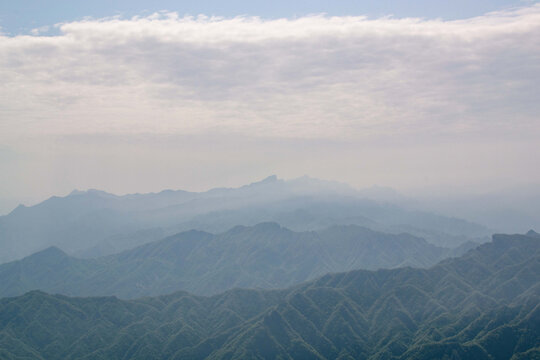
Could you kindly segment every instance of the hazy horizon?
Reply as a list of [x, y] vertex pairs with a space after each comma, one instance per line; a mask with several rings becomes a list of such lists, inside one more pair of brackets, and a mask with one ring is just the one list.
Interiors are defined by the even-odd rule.
[[314, 179], [335, 182], [347, 185], [353, 189], [359, 191], [375, 189], [394, 192], [397, 196], [401, 196], [409, 200], [418, 200], [445, 201], [451, 199], [465, 199], [469, 197], [494, 196], [503, 194], [510, 198], [514, 194], [516, 198], [529, 195], [534, 196], [540, 195], [540, 184], [530, 183], [526, 183], [518, 187], [495, 187], [491, 189], [482, 189], [451, 187], [442, 188], [437, 186], [400, 189], [390, 186], [375, 184], [363, 186], [354, 186], [346, 182], [336, 179], [318, 178], [305, 174], [293, 177], [285, 178], [277, 174], [270, 174], [256, 178], [243, 180], [225, 185], [217, 183], [214, 185], [203, 186], [191, 188], [181, 187], [167, 187], [156, 189], [150, 188], [145, 190], [123, 191], [116, 191], [92, 186], [86, 187], [75, 187], [62, 192], [45, 194], [41, 196], [33, 197], [26, 196], [18, 197], [0, 197], [0, 216], [6, 215], [20, 205], [30, 207], [38, 204], [54, 196], [61, 197], [67, 196], [76, 191], [85, 191], [94, 190], [101, 191], [119, 196], [135, 194], [144, 194], [157, 193], [168, 190], [201, 193], [218, 188], [237, 188], [254, 183], [262, 181], [271, 176], [275, 176], [280, 180], [288, 181], [297, 179], [306, 176]]
[[[179, 5], [163, 2], [141, 9], [142, 4], [97, 4], [95, 8], [59, 5], [53, 12], [25, 13], [39, 9], [39, 5], [3, 4], [0, 19], [0, 72], [3, 78], [0, 96], [0, 214], [20, 203], [31, 203], [78, 189], [94, 188], [117, 194], [156, 192], [165, 189], [201, 191], [220, 186], [237, 187], [274, 174], [289, 180], [303, 175], [344, 182], [359, 189], [375, 185], [392, 188], [405, 195], [480, 194], [540, 185], [540, 154], [538, 150], [540, 101], [536, 88], [540, 78], [540, 4], [534, 2], [504, 1], [447, 6], [438, 1], [412, 7], [358, 2], [333, 5], [317, 2], [269, 7], [241, 2], [222, 7], [215, 3]], [[206, 11], [210, 16], [183, 16]], [[15, 21], [9, 16], [28, 15]]]

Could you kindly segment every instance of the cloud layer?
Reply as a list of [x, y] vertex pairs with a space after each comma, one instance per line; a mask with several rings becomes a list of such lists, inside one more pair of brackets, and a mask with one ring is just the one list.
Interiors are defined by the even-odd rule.
[[226, 133], [253, 136], [357, 139], [376, 134], [454, 134], [521, 129], [539, 131], [540, 35], [540, 4], [459, 21], [381, 18], [315, 16], [287, 19], [180, 17], [173, 13], [156, 14], [148, 17], [91, 19], [58, 25], [61, 34], [54, 36], [32, 36], [0, 37], [0, 140], [23, 134], [130, 134], [134, 133], [177, 134]]
[[146, 17], [91, 19], [57, 25], [58, 35], [49, 35], [48, 28], [36, 29], [31, 36], [0, 37], [0, 203], [7, 203], [3, 198], [38, 198], [70, 192], [74, 188], [99, 188], [117, 193], [155, 191], [170, 187], [200, 190], [215, 186], [237, 186], [275, 173], [287, 179], [305, 174], [348, 182], [359, 187], [377, 184], [402, 188], [434, 188], [467, 187], [480, 190], [540, 181], [538, 141], [540, 134], [540, 4], [458, 21], [382, 18], [313, 16], [290, 19], [180, 17], [173, 13], [161, 13]]

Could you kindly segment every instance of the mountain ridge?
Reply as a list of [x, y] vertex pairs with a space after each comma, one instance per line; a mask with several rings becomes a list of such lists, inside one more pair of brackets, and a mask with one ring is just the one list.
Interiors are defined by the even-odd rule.
[[90, 257], [110, 254], [137, 246], [165, 236], [194, 228], [212, 232], [223, 232], [238, 224], [249, 226], [272, 220], [296, 231], [318, 230], [333, 225], [343, 225], [352, 224], [366, 226], [378, 231], [395, 233], [408, 232], [423, 238], [439, 246], [456, 247], [468, 241], [488, 241], [489, 229], [467, 221], [414, 210], [367, 199], [358, 191], [344, 184], [305, 177], [285, 181], [272, 176], [264, 180], [237, 188], [218, 188], [199, 193], [182, 191], [163, 191], [159, 193], [116, 195], [97, 190], [79, 191], [64, 197], [55, 196], [31, 207], [20, 207], [5, 216], [0, 216], [0, 244], [3, 250], [0, 254], [0, 263], [19, 259], [52, 245], [57, 246], [69, 254]]
[[[320, 231], [294, 232], [271, 221], [251, 226], [237, 226], [223, 233], [215, 234], [198, 230], [187, 231], [116, 254], [92, 259], [80, 259], [69, 256], [58, 248], [51, 247], [21, 260], [0, 265], [0, 296], [16, 295], [28, 290], [39, 289], [71, 295], [116, 295], [126, 298], [161, 294], [181, 289], [200, 294], [210, 295], [235, 287], [279, 288], [296, 284], [327, 273], [362, 268], [366, 269], [391, 268], [407, 265], [421, 267], [429, 266], [448, 256], [459, 255], [469, 247], [454, 250], [437, 247], [420, 238], [407, 234], [394, 235], [382, 233], [354, 225], [330, 227]], [[39, 268], [49, 269], [45, 278]]]
[[[34, 291], [18, 297], [0, 299], [0, 356], [7, 359], [33, 358], [62, 359], [90, 358], [105, 359], [232, 359], [289, 358], [396, 360], [458, 359], [507, 359], [518, 360], [534, 358], [540, 349], [540, 272], [523, 273], [526, 263], [540, 269], [540, 240], [526, 236], [498, 235], [497, 240], [480, 246], [460, 257], [446, 260], [428, 269], [405, 268], [371, 271], [361, 270], [325, 275], [315, 280], [282, 290], [255, 290], [235, 289], [209, 297], [195, 296], [185, 292], [127, 301], [111, 297], [73, 298]], [[520, 285], [501, 291], [489, 284], [503, 284], [513, 280]]]

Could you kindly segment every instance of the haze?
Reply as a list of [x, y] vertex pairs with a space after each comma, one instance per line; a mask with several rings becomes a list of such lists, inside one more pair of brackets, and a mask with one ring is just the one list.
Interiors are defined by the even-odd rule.
[[290, 15], [207, 17], [167, 11], [129, 17], [81, 18], [85, 14], [18, 33], [0, 34], [0, 212], [7, 213], [20, 202], [31, 204], [55, 194], [64, 195], [75, 189], [97, 188], [119, 194], [156, 191], [169, 188], [198, 191], [217, 186], [238, 186], [275, 173], [286, 179], [304, 175], [346, 182], [357, 188], [378, 185], [392, 187], [404, 193], [482, 193], [540, 183], [539, 119], [540, 47], [540, 4], [520, 1], [516, 7], [489, 8], [485, 14], [464, 11], [469, 17], [402, 14], [372, 16]]
[[244, 360], [248, 359], [487, 360], [540, 360], [540, 0], [386, 0], [382, 1], [134, 0], [21, 0], [0, 2], [0, 358], [12, 360], [125, 359]]

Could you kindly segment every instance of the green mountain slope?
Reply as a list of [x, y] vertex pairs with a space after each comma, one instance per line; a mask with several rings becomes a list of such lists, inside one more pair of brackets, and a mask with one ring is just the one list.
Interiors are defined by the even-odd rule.
[[0, 296], [16, 296], [31, 290], [41, 290], [53, 293], [78, 296], [113, 295], [125, 298], [165, 294], [180, 290], [184, 290], [203, 295], [211, 295], [233, 288], [282, 288], [303, 282], [330, 272], [339, 272], [357, 269], [393, 268], [403, 266], [427, 267], [436, 263], [445, 257], [463, 253], [467, 246], [453, 251], [435, 246], [422, 239], [406, 234], [394, 235], [381, 233], [357, 226], [336, 226], [317, 232], [293, 232], [274, 223], [263, 223], [252, 227], [238, 226], [224, 233], [216, 235], [199, 231], [189, 231], [111, 256], [94, 259], [79, 259], [71, 257], [56, 248], [50, 248], [19, 261], [0, 265]]
[[285, 290], [233, 290], [211, 297], [197, 297], [184, 292], [160, 297], [125, 301], [113, 297], [99, 298], [76, 298], [32, 292], [20, 297], [0, 299], [0, 357], [4, 359], [317, 359], [533, 359], [538, 356], [540, 347], [540, 241], [536, 237], [496, 235], [492, 242], [481, 246], [458, 258], [446, 260], [429, 269], [402, 268], [394, 270], [360, 271], [326, 275], [316, 280]]

